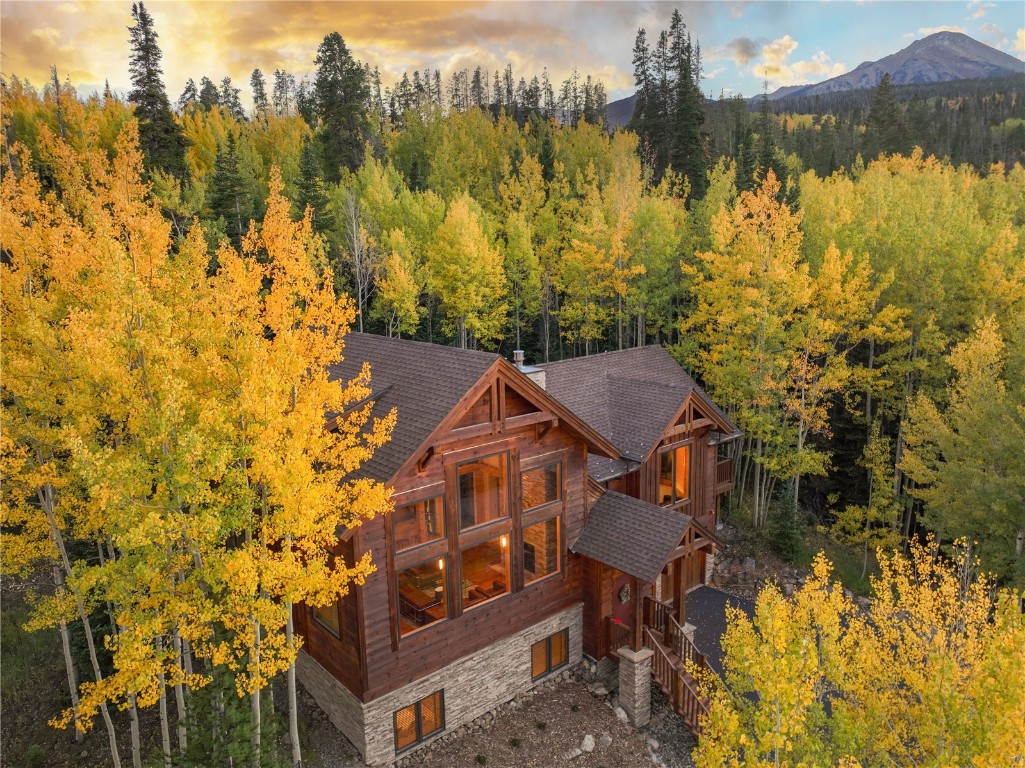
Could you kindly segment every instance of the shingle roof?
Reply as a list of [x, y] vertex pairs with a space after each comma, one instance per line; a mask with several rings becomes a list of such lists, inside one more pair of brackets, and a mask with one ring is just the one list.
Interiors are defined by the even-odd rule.
[[593, 504], [585, 528], [570, 548], [573, 552], [581, 554], [636, 577], [646, 583], [653, 583], [693, 521], [690, 516], [615, 492], [606, 492]]
[[495, 354], [367, 334], [351, 333], [346, 336], [343, 362], [330, 368], [331, 377], [350, 379], [358, 374], [364, 361], [371, 365], [371, 386], [375, 415], [384, 416], [394, 407], [397, 411], [397, 421], [390, 440], [375, 451], [373, 457], [360, 468], [360, 475], [384, 482], [390, 480], [412, 453], [416, 451], [461, 399], [500, 357]]
[[[651, 451], [687, 397], [692, 392], [736, 434], [740, 432], [718, 407], [662, 346], [652, 345], [539, 365], [545, 372], [547, 390], [619, 448], [625, 458], [640, 461]], [[614, 477], [620, 468], [609, 460], [592, 459], [589, 469], [598, 480]]]

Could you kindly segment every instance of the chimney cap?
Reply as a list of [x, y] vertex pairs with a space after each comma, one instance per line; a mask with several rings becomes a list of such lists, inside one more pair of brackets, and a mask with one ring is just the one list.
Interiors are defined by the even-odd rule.
[[513, 363], [519, 367], [523, 367], [525, 357], [523, 350], [513, 350]]

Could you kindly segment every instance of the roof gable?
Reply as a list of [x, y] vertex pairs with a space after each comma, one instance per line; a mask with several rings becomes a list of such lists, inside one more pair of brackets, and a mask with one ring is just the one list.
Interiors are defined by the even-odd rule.
[[[619, 448], [623, 457], [633, 461], [643, 461], [657, 445], [664, 433], [680, 419], [689, 397], [697, 402], [722, 431], [740, 434], [736, 427], [662, 346], [652, 345], [540, 365], [545, 371], [547, 390]], [[601, 462], [593, 462], [599, 474], [611, 472], [615, 469]]]

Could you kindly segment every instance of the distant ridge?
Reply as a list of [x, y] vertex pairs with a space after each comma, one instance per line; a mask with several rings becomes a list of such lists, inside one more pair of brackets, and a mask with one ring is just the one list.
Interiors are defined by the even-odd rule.
[[1002, 77], [1025, 74], [1025, 63], [1008, 54], [995, 49], [959, 32], [942, 31], [916, 41], [900, 51], [873, 62], [864, 62], [850, 72], [816, 84], [783, 87], [768, 95], [769, 100], [820, 95], [843, 91], [876, 88], [884, 75], [888, 72], [894, 85], [907, 85]]

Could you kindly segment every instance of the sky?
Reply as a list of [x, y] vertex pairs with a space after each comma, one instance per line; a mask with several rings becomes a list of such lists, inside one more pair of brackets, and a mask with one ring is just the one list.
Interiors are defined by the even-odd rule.
[[[231, 77], [249, 108], [249, 78], [256, 67], [269, 77], [278, 67], [300, 77], [314, 72], [316, 48], [328, 33], [339, 31], [355, 58], [380, 68], [385, 86], [396, 83], [404, 70], [440, 69], [443, 74], [480, 65], [492, 72], [511, 62], [516, 79], [540, 74], [546, 65], [555, 88], [575, 68], [604, 82], [610, 101], [633, 93], [632, 47], [640, 27], [652, 42], [667, 25], [676, 7], [703, 50], [703, 90], [711, 96], [760, 93], [766, 80], [770, 91], [780, 86], [819, 82], [894, 52], [937, 30], [957, 30], [1021, 59], [1025, 58], [1025, 5], [1019, 0], [891, 0], [660, 2], [533, 0], [380, 2], [333, 0], [150, 0], [145, 4], [153, 18], [163, 56], [164, 81], [171, 101], [176, 101], [188, 79]], [[116, 92], [128, 93], [129, 27], [132, 23], [130, 1], [0, 1], [0, 71], [6, 77], [17, 75], [40, 87], [48, 78], [51, 64], [84, 96], [102, 89], [105, 79]]]

